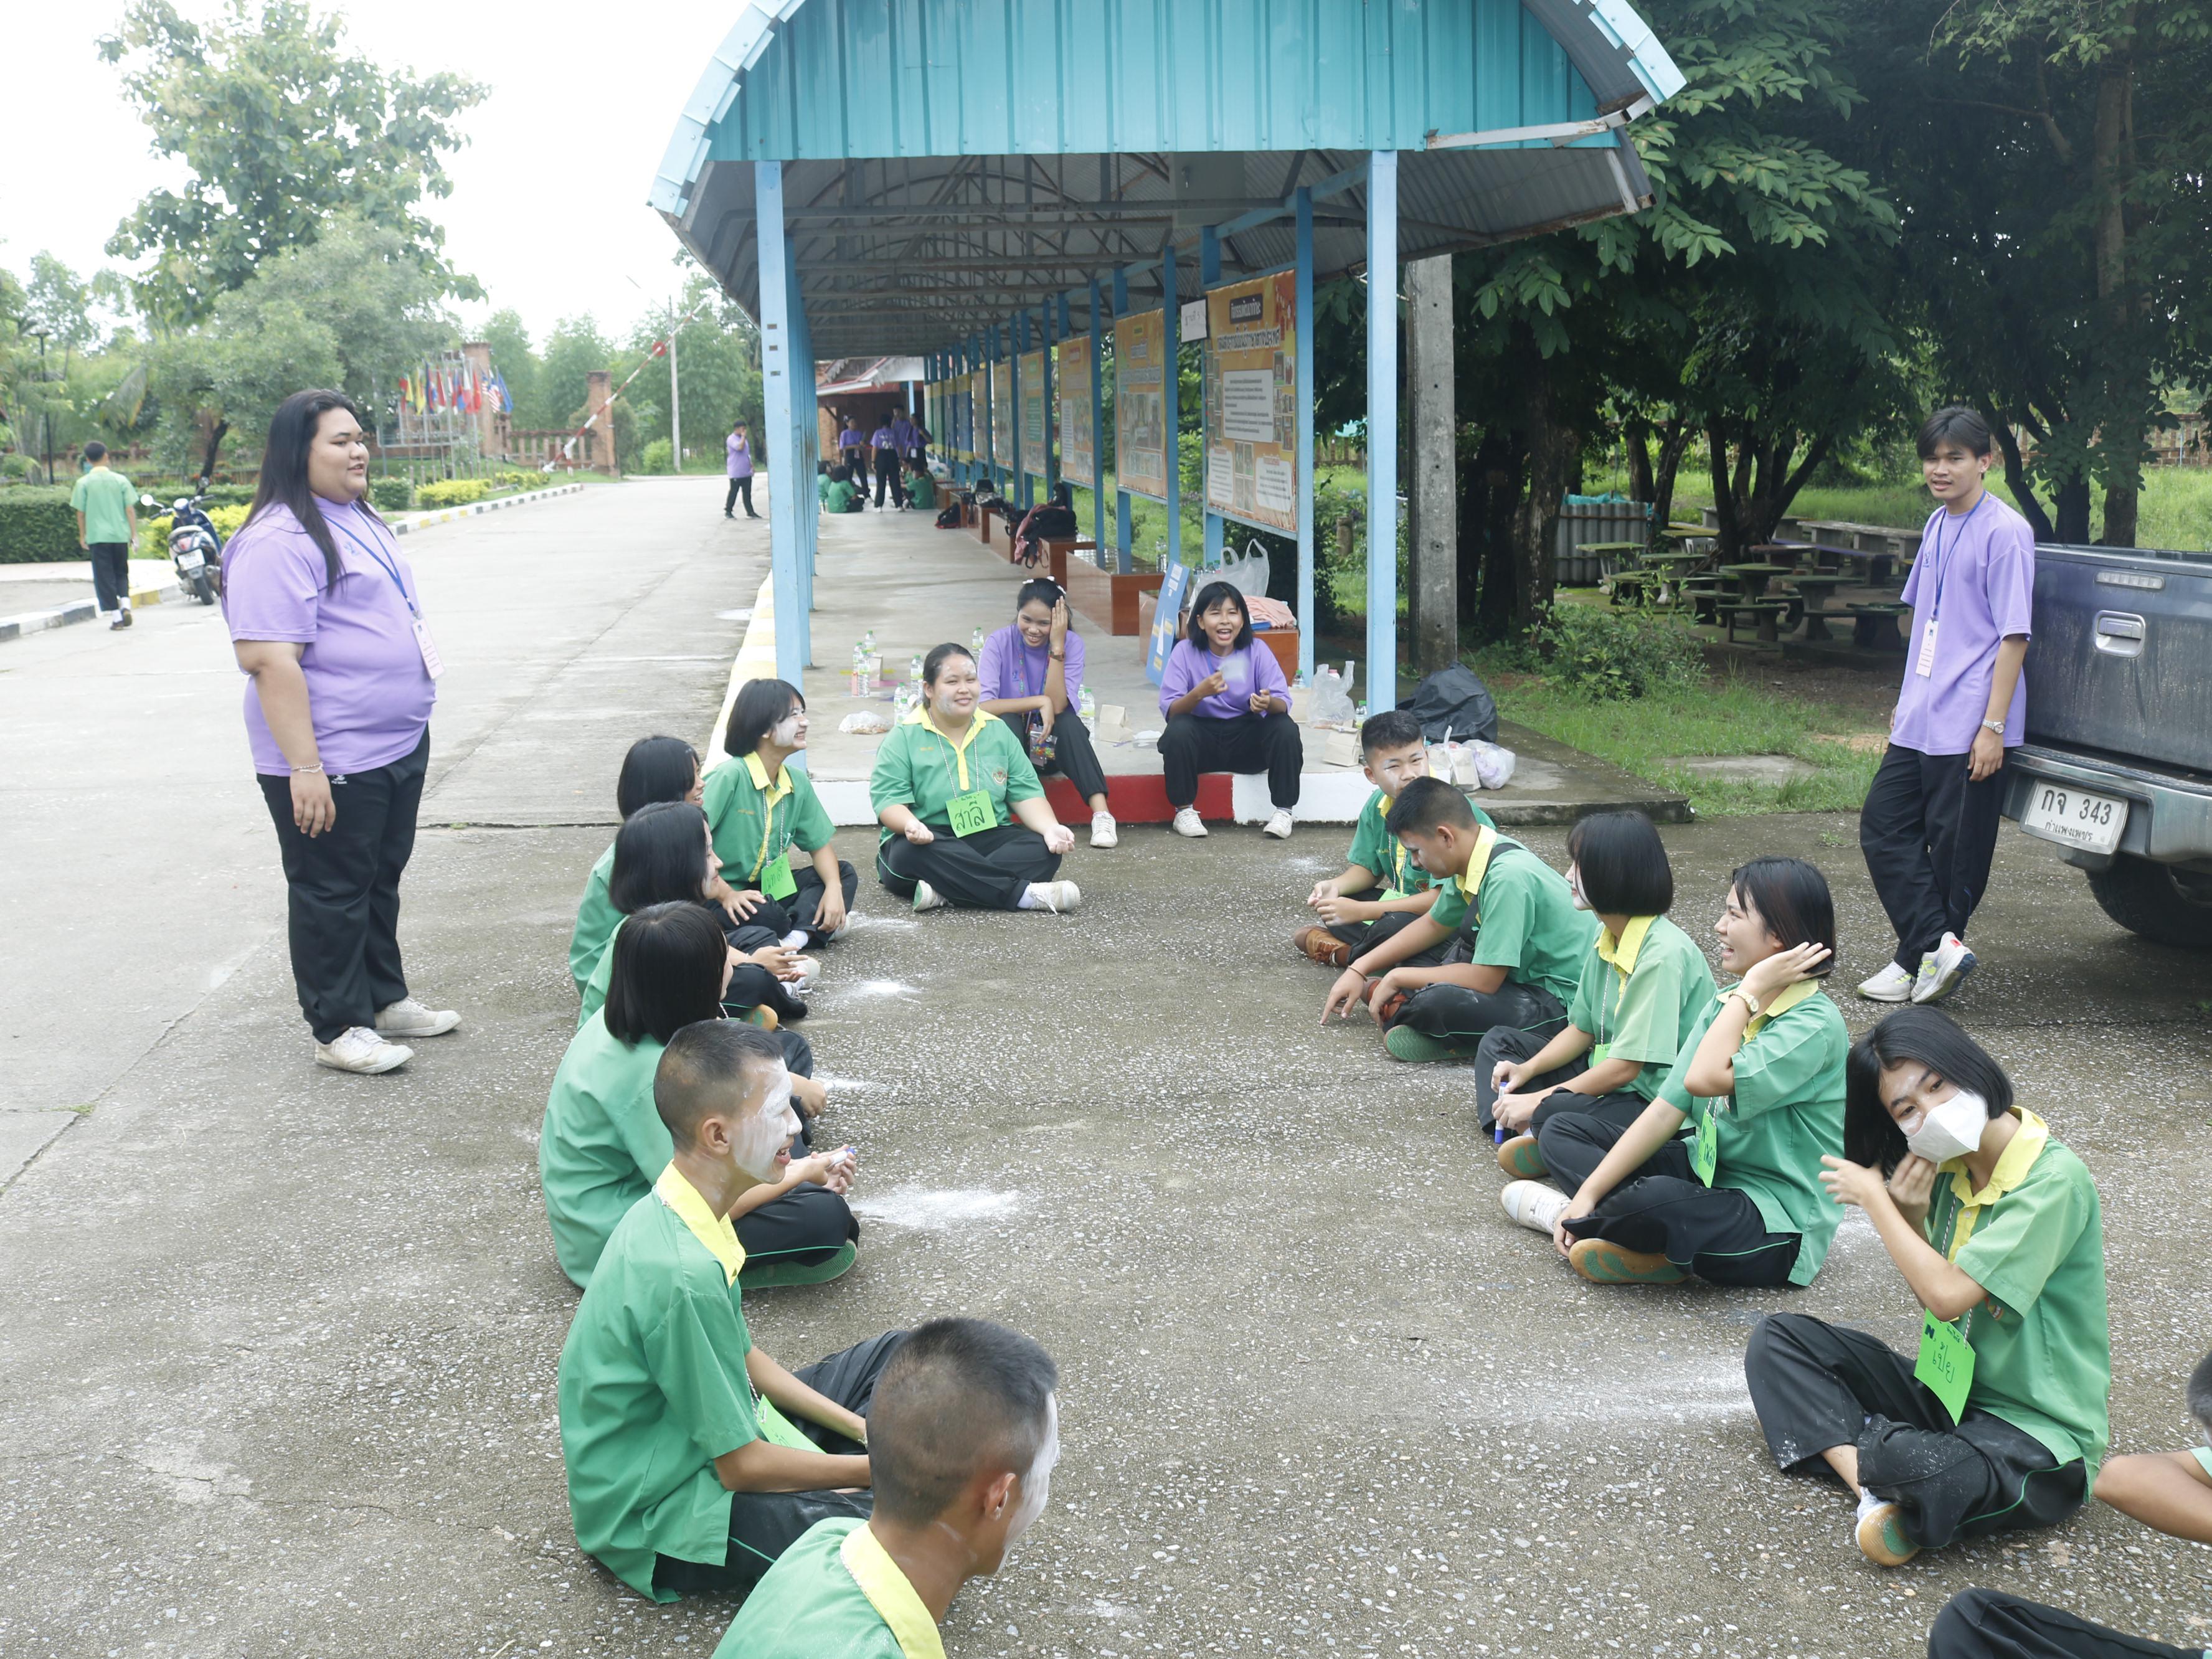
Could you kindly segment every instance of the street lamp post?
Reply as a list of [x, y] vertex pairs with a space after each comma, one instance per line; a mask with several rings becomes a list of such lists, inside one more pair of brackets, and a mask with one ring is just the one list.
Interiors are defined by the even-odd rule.
[[52, 462], [50, 395], [46, 389], [47, 379], [46, 354], [47, 332], [43, 330], [28, 331], [39, 340], [40, 346], [40, 381], [41, 391], [40, 396], [43, 461], [46, 483], [51, 486], [54, 482]]

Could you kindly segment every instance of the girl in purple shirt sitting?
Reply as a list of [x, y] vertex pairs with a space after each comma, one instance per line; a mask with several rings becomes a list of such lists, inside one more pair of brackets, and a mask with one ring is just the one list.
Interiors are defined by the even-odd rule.
[[1289, 687], [1273, 651], [1255, 642], [1248, 608], [1239, 591], [1228, 581], [1213, 581], [1200, 589], [1192, 605], [1187, 638], [1177, 643], [1165, 665], [1158, 704], [1168, 722], [1158, 744], [1176, 834], [1197, 838], [1208, 833], [1195, 807], [1199, 774], [1206, 770], [1267, 774], [1273, 812], [1263, 828], [1265, 835], [1282, 840], [1291, 836], [1303, 758], [1302, 738], [1289, 713]]
[[1057, 771], [1070, 781], [1091, 810], [1091, 847], [1108, 849], [1117, 844], [1117, 827], [1108, 806], [1106, 781], [1086, 727], [1073, 707], [1080, 694], [1085, 654], [1083, 641], [1069, 628], [1070, 614], [1064, 591], [1048, 577], [1027, 580], [1019, 589], [1015, 622], [987, 637], [978, 669], [984, 712], [1000, 716], [1022, 742], [1040, 775]]

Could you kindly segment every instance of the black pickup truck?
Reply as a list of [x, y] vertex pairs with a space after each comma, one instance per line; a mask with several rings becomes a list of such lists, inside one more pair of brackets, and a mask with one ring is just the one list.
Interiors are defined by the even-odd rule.
[[2033, 638], [2027, 659], [2027, 741], [2009, 755], [2004, 811], [2027, 833], [2057, 845], [2066, 860], [2083, 869], [2097, 902], [2115, 921], [2145, 938], [2172, 945], [2212, 948], [2212, 555], [2065, 545], [2038, 546]]

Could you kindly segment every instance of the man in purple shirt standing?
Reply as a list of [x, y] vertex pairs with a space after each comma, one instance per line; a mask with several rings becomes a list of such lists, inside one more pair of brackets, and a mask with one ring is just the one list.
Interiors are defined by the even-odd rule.
[[754, 467], [747, 424], [741, 420], [735, 422], [726, 442], [728, 489], [726, 498], [725, 518], [734, 518], [732, 507], [742, 495], [747, 519], [757, 519], [760, 515], [755, 511], [750, 493]]
[[1861, 843], [1869, 874], [1899, 940], [1893, 963], [1858, 987], [1859, 995], [1875, 1001], [1931, 1003], [1947, 997], [1977, 964], [1962, 936], [1986, 886], [2000, 822], [2004, 750], [2023, 741], [2025, 690], [2021, 670], [2030, 632], [2035, 558], [2033, 532], [2020, 514], [1984, 489], [1993, 446], [1988, 423], [1972, 410], [1950, 405], [1929, 416], [1917, 440], [1926, 483], [1941, 506], [1929, 521], [1901, 599], [1911, 609], [1912, 628], [1905, 672], [1885, 755], [1862, 810]]

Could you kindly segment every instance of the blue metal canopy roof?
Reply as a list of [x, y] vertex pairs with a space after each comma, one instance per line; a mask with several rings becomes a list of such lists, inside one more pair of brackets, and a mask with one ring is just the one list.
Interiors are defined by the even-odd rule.
[[[1156, 263], [1164, 246], [1195, 240], [1199, 229], [1283, 204], [1298, 185], [1339, 185], [1316, 216], [1316, 264], [1323, 276], [1362, 264], [1364, 202], [1341, 182], [1370, 149], [1401, 151], [1400, 252], [1405, 258], [1479, 246], [1629, 210], [1649, 200], [1649, 182], [1622, 126], [1681, 86], [1680, 72], [1626, 0], [750, 0], [688, 100], [649, 198], [687, 246], [750, 313], [759, 315], [753, 164], [783, 161], [786, 211], [818, 356], [933, 350], [1115, 267]], [[1288, 264], [1293, 249], [1287, 223], [1261, 222], [1224, 240], [1222, 280]]]

